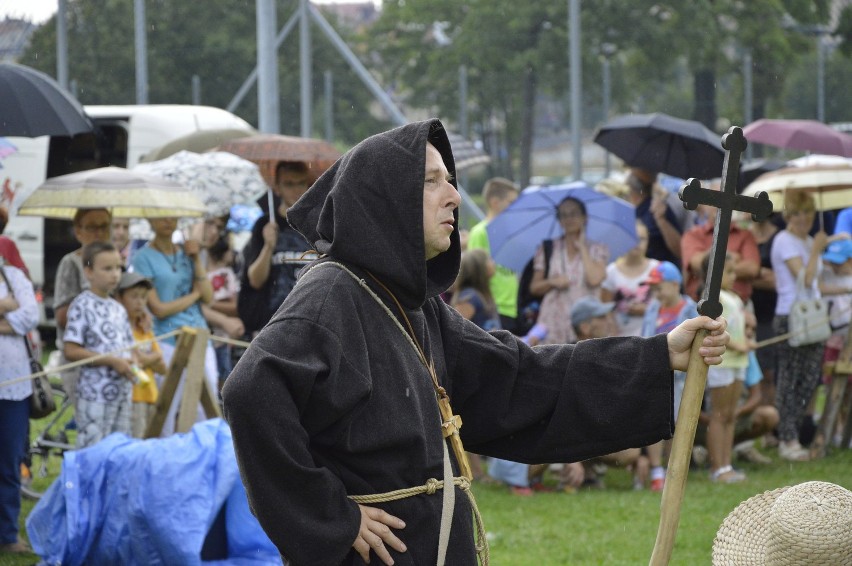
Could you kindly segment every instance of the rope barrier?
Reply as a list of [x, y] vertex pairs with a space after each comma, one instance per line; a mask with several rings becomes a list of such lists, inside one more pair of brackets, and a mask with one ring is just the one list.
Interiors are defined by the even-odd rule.
[[110, 352], [99, 354], [95, 356], [72, 362], [67, 363], [53, 368], [47, 369], [25, 376], [11, 379], [11, 380], [0, 382], [1, 387], [32, 380], [38, 377], [61, 372], [81, 366], [89, 364], [94, 361], [119, 354], [125, 351], [134, 349], [141, 345], [145, 345], [154, 341], [160, 341], [189, 330], [187, 326], [152, 338], [136, 342], [129, 346]]
[[[792, 337], [793, 333], [789, 332], [758, 342], [756, 345], [755, 350], [772, 345], [785, 341]], [[825, 320], [815, 322], [805, 327], [808, 330], [818, 327], [825, 324]], [[839, 311], [839, 314], [844, 314], [852, 310], [852, 306]]]
[[211, 334], [209, 338], [213, 341], [221, 342], [227, 344], [247, 348], [250, 346], [250, 342], [228, 338], [226, 337], [216, 336]]
[[[96, 360], [123, 352], [151, 342], [163, 340], [184, 332], [186, 327], [152, 338], [137, 342], [131, 346], [74, 362], [69, 363], [46, 370], [0, 383], [0, 387], [32, 380], [38, 377], [60, 372], [91, 363]], [[770, 346], [787, 340], [794, 334], [786, 333], [756, 343], [755, 350]], [[208, 337], [210, 340], [244, 348], [249, 348], [250, 342], [212, 335]], [[819, 322], [806, 327], [809, 329], [818, 327], [823, 322]], [[845, 312], [851, 309], [845, 309], [841, 312]]]

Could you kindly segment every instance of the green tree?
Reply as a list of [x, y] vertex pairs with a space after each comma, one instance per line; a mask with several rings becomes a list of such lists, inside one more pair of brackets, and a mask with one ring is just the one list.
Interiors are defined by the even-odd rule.
[[[199, 4], [177, 0], [147, 0], [146, 7], [149, 89], [149, 102], [154, 103], [192, 103], [191, 83], [194, 74], [201, 78], [203, 104], [225, 108], [256, 64], [255, 4], [254, 0], [207, 0], [201, 10]], [[85, 104], [132, 104], [136, 101], [133, 3], [126, 0], [68, 0], [69, 75], [76, 82], [78, 97]], [[318, 110], [323, 104], [323, 70], [331, 70], [335, 77], [335, 134], [347, 146], [383, 128], [389, 123], [384, 116], [362, 111], [372, 103], [369, 93], [326, 39], [316, 29], [313, 34], [313, 104]], [[298, 33], [293, 32], [279, 51], [280, 100], [282, 132], [299, 135]], [[56, 24], [55, 17], [33, 34], [30, 46], [21, 62], [54, 75], [56, 67]], [[250, 123], [257, 123], [256, 92], [253, 88], [235, 111]], [[281, 0], [277, 5], [279, 23], [287, 22], [299, 3], [295, 0]], [[314, 112], [314, 136], [322, 132], [321, 112]], [[349, 32], [340, 27], [343, 36]]]

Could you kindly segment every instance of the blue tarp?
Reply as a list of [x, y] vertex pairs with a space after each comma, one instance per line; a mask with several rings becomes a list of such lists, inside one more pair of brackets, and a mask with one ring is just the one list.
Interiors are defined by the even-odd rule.
[[[115, 433], [91, 448], [66, 452], [61, 473], [27, 518], [27, 529], [33, 549], [48, 563], [75, 566], [86, 564], [161, 565], [251, 565], [282, 564], [278, 552], [250, 512], [239, 476], [229, 426], [219, 418], [197, 423], [190, 432], [161, 439], [137, 440]], [[200, 552], [206, 536], [218, 512], [227, 500], [226, 519], [228, 559], [202, 563]]]

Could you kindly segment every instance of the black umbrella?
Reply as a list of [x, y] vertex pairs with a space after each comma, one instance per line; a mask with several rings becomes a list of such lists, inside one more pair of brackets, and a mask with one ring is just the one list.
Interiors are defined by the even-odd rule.
[[9, 63], [1, 63], [0, 68], [0, 136], [36, 137], [45, 135], [70, 136], [80, 133], [92, 131], [93, 127], [82, 106], [55, 81], [46, 74], [28, 67]]
[[634, 114], [618, 116], [600, 128], [594, 137], [595, 142], [623, 160], [627, 165], [644, 169], [653, 172], [661, 172], [683, 179], [690, 178], [709, 179], [721, 176], [724, 154], [719, 137], [699, 122], [677, 118], [661, 113], [648, 114]]

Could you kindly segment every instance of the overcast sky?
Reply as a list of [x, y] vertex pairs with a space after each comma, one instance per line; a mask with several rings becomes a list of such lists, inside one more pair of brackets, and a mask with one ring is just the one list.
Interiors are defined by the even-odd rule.
[[[51, 17], [57, 11], [57, 0], [0, 0], [0, 20], [10, 17], [27, 19], [35, 23], [42, 23]], [[344, 3], [354, 1], [352, 0], [311, 0], [315, 3]]]

